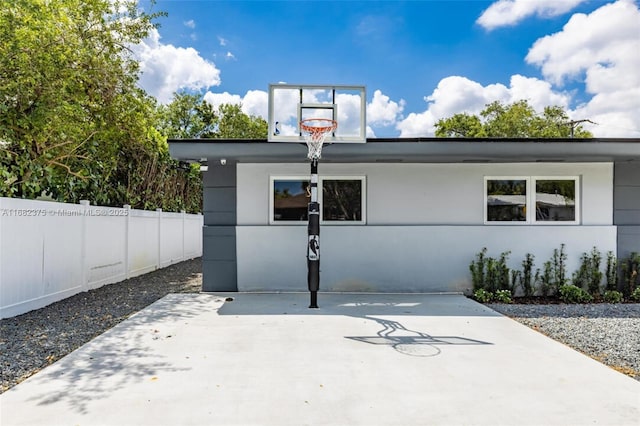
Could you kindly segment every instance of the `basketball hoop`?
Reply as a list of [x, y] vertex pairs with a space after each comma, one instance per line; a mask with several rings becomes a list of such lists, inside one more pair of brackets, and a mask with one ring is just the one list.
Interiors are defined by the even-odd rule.
[[304, 136], [308, 147], [308, 158], [311, 160], [316, 160], [320, 158], [323, 144], [327, 135], [335, 131], [337, 127], [337, 122], [331, 119], [317, 118], [310, 118], [299, 121], [300, 129]]

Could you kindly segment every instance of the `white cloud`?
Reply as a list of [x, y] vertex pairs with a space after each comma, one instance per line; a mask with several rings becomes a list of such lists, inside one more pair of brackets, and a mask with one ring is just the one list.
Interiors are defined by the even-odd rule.
[[424, 98], [428, 105], [427, 111], [419, 113], [411, 113], [396, 126], [400, 133], [400, 137], [420, 137], [433, 136], [435, 132], [434, 126], [438, 119], [465, 112], [472, 114], [478, 114], [487, 103], [496, 100], [507, 100], [509, 96], [508, 88], [500, 84], [494, 84], [485, 87], [478, 83], [462, 76], [450, 76], [441, 80], [432, 94]]
[[400, 137], [419, 137], [434, 136], [434, 131], [433, 126], [437, 120], [433, 116], [433, 115], [429, 109], [421, 113], [410, 113], [405, 119], [398, 123], [397, 128], [400, 132]]
[[204, 96], [204, 100], [205, 100], [216, 108], [222, 104], [231, 104], [242, 105], [241, 110], [246, 114], [252, 116], [257, 116], [267, 120], [268, 112], [268, 94], [266, 91], [256, 90], [249, 90], [243, 97], [239, 95], [226, 92], [220, 93], [207, 92]]
[[338, 122], [340, 123], [336, 133], [338, 135], [344, 135], [353, 136], [359, 134], [360, 129], [361, 105], [361, 97], [358, 95], [341, 93], [336, 95], [336, 104], [338, 104]]
[[268, 115], [268, 94], [266, 91], [258, 90], [249, 90], [245, 95], [242, 102], [242, 109], [246, 114], [261, 117], [266, 120]]
[[489, 103], [496, 101], [511, 103], [521, 100], [526, 99], [535, 110], [541, 112], [545, 106], [556, 105], [567, 107], [570, 100], [569, 94], [554, 91], [550, 83], [534, 78], [529, 78], [519, 75], [513, 75], [509, 87], [501, 84], [492, 84], [484, 86], [465, 77], [453, 76], [442, 79], [431, 95], [424, 98], [429, 107], [423, 112], [410, 114], [403, 120], [398, 123], [396, 127], [400, 132], [400, 137], [424, 137], [433, 136], [435, 132], [435, 124], [439, 119], [449, 117], [458, 113], [478, 114]]
[[217, 93], [207, 92], [204, 96], [204, 100], [216, 108], [222, 104], [242, 104], [242, 98], [240, 95], [227, 93], [229, 92]]
[[542, 17], [551, 17], [560, 15], [569, 11], [586, 0], [499, 0], [486, 9], [478, 19], [477, 23], [489, 31], [499, 27], [508, 26], [512, 26], [529, 17], [535, 15]]
[[425, 97], [425, 100], [431, 104], [429, 108], [435, 117], [438, 118], [449, 116], [461, 112], [477, 113], [481, 111], [486, 104], [494, 100], [505, 100], [509, 98], [507, 87], [501, 84], [492, 84], [485, 87], [480, 84], [465, 77], [459, 76], [450, 76], [441, 80], [436, 88], [430, 96]]
[[511, 77], [509, 92], [509, 99], [506, 101], [511, 103], [520, 100], [526, 99], [535, 110], [541, 112], [545, 106], [560, 106], [568, 110], [571, 99], [571, 95], [563, 91], [558, 91], [553, 88], [552, 84], [546, 81], [535, 78], [526, 77], [519, 75], [515, 75]]
[[234, 60], [236, 59], [234, 55], [229, 50], [225, 55], [225, 59], [228, 60]]
[[[526, 57], [528, 63], [540, 66], [544, 76], [557, 84], [562, 84], [565, 79], [579, 77], [581, 73], [586, 72], [587, 89], [593, 93], [606, 88], [606, 86], [613, 84], [621, 88], [640, 84], [640, 11], [631, 1], [619, 1], [604, 6], [596, 10], [589, 15], [577, 14], [570, 19], [561, 32], [544, 37], [536, 41]], [[616, 68], [624, 68], [612, 75], [607, 70], [616, 72]], [[612, 82], [611, 76], [620, 77]]]
[[150, 36], [141, 43], [132, 47], [135, 57], [140, 62], [141, 75], [139, 85], [162, 103], [170, 102], [173, 93], [181, 89], [188, 89], [199, 90], [220, 85], [220, 72], [213, 63], [203, 59], [195, 49], [178, 47], [161, 43], [159, 32], [155, 29], [151, 31]]
[[[298, 94], [293, 90], [275, 90], [273, 93], [273, 120], [278, 123], [280, 134], [284, 136], [292, 136], [297, 134], [297, 113], [298, 115], [297, 106], [299, 101]], [[268, 121], [268, 113], [263, 117]], [[275, 123], [270, 124], [275, 125]]]
[[[562, 106], [572, 119], [590, 119], [599, 125], [583, 124], [597, 137], [640, 137], [640, 10], [633, 0], [620, 0], [604, 5], [589, 14], [574, 14], [561, 31], [535, 41], [526, 58], [527, 63], [540, 67], [544, 80], [516, 75], [512, 76], [508, 87], [499, 83], [485, 86], [464, 77], [453, 76], [442, 79], [433, 93], [425, 98], [428, 104], [427, 109], [420, 113], [412, 113], [396, 125], [401, 137], [433, 136], [435, 121], [463, 112], [478, 114], [488, 102], [497, 101], [509, 104], [525, 98], [539, 113], [545, 106], [554, 105]], [[587, 102], [572, 108], [572, 92], [561, 90], [565, 83], [572, 80], [585, 86], [585, 93], [592, 96]], [[519, 6], [539, 14], [546, 2], [524, 2]], [[501, 4], [504, 8], [516, 6], [517, 1], [495, 3], [492, 7]], [[520, 8], [515, 15], [525, 16]]]
[[585, 92], [594, 96], [586, 103], [578, 107], [575, 114], [579, 118], [589, 118], [601, 125], [588, 128], [598, 136], [640, 136], [640, 61], [640, 10], [632, 0], [620, 0], [615, 3], [604, 5], [588, 15], [576, 14], [567, 23], [560, 32], [538, 39], [530, 50], [526, 58], [527, 63], [539, 66], [544, 77], [559, 86], [573, 79], [585, 84]]
[[385, 95], [379, 90], [375, 90], [372, 101], [366, 105], [367, 122], [373, 125], [380, 126], [388, 126], [396, 124], [404, 109], [405, 103], [402, 99], [398, 102], [390, 100], [389, 96]]
[[194, 29], [196, 26], [196, 24], [194, 20], [189, 20], [182, 23], [189, 28]]
[[219, 45], [224, 47], [225, 46], [227, 45], [227, 40], [224, 38], [220, 36], [216, 37], [218, 38]]

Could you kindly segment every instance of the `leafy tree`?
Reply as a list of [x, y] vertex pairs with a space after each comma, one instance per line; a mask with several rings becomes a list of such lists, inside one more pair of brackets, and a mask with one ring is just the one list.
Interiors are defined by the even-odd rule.
[[215, 124], [211, 105], [205, 102], [200, 94], [191, 94], [184, 92], [175, 93], [171, 103], [167, 105], [160, 105], [158, 108], [159, 120], [158, 127], [159, 131], [169, 138], [183, 139], [196, 138], [200, 138], [204, 134], [212, 132]]
[[589, 138], [593, 136], [578, 123], [572, 122], [563, 108], [558, 106], [546, 106], [542, 114], [538, 114], [526, 100], [522, 100], [506, 105], [498, 101], [487, 104], [484, 110], [480, 111], [480, 116], [463, 113], [456, 114], [451, 117], [438, 120], [435, 133], [437, 137], [461, 137], [476, 138], [480, 137], [503, 138], [568, 138], [572, 136], [576, 138]]
[[137, 208], [151, 208], [201, 210], [200, 176], [194, 168], [182, 168], [169, 155], [165, 137], [157, 130], [156, 101], [136, 86], [140, 66], [131, 56], [128, 46], [140, 42], [155, 25], [151, 22], [162, 13], [148, 15], [138, 9], [136, 0], [14, 0], [0, 7], [0, 196], [34, 198], [45, 192], [60, 201], [71, 202], [88, 199], [100, 205], [120, 206], [127, 203]]
[[236, 138], [243, 139], [263, 139], [267, 137], [268, 129], [268, 125], [266, 121], [260, 117], [247, 115], [241, 111], [241, 105], [233, 104], [224, 104], [219, 106], [216, 116], [217, 120], [217, 125], [214, 132], [210, 133], [207, 137], [230, 139]]
[[266, 121], [260, 117], [250, 116], [242, 112], [241, 105], [233, 104], [223, 104], [215, 108], [204, 99], [202, 95], [180, 92], [175, 94], [170, 104], [158, 108], [160, 119], [159, 128], [161, 132], [169, 138], [207, 138], [230, 139], [263, 139], [267, 137], [268, 127]]
[[153, 26], [151, 21], [156, 15], [147, 15], [139, 11], [135, 1], [87, 0], [15, 0], [4, 5], [0, 12], [0, 98], [2, 102], [0, 120], [0, 159], [2, 179], [0, 190], [1, 195], [33, 198], [46, 189], [56, 197], [74, 199], [92, 192], [104, 184], [116, 166], [120, 145], [125, 141], [146, 139], [150, 122], [146, 119], [150, 104], [144, 93], [136, 88], [138, 64], [128, 56], [127, 44], [140, 42]]
[[440, 119], [436, 124], [436, 136], [441, 137], [463, 137], [478, 138], [487, 136], [485, 129], [479, 117], [477, 116], [466, 113], [460, 113], [446, 119]]
[[575, 200], [575, 180], [537, 180], [536, 183], [536, 193], [557, 194], [562, 196], [570, 200]]

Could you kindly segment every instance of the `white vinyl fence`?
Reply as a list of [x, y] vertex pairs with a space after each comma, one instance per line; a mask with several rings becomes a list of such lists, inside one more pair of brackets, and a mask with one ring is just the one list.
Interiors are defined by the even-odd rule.
[[202, 255], [202, 237], [203, 215], [136, 210], [128, 207], [118, 208], [90, 206], [85, 200], [78, 204], [5, 198], [0, 197], [0, 318], [12, 317], [66, 298], [77, 293], [120, 281]]

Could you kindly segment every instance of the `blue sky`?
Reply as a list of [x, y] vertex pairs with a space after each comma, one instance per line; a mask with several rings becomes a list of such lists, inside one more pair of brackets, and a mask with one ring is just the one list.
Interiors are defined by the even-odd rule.
[[[167, 11], [169, 17], [159, 18], [160, 29], [135, 50], [143, 69], [140, 85], [162, 102], [169, 102], [174, 90], [200, 91], [210, 103], [242, 103], [245, 112], [266, 117], [268, 85], [277, 82], [319, 84], [350, 84], [367, 86], [369, 136], [386, 137], [411, 136], [432, 136], [437, 119], [461, 112], [478, 113], [486, 104], [495, 100], [510, 102], [526, 98], [540, 111], [545, 105], [562, 105], [574, 119], [587, 118], [599, 124], [588, 128], [598, 137], [640, 137], [640, 10], [637, 0], [597, 1], [571, 0], [422, 1], [196, 1], [158, 0], [152, 10]], [[147, 0], [140, 0], [140, 6], [150, 11]]]

